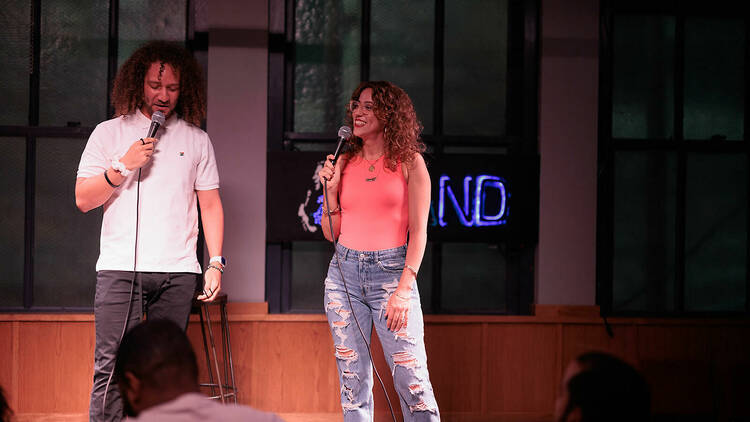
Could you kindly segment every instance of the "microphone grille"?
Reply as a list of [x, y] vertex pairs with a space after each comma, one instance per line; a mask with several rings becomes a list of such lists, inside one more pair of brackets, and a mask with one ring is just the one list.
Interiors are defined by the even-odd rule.
[[160, 125], [164, 125], [165, 121], [165, 117], [163, 113], [162, 112], [157, 110], [158, 111], [153, 112], [152, 115], [152, 122], [156, 122]]
[[345, 139], [350, 139], [352, 135], [352, 130], [350, 127], [346, 126], [341, 126], [338, 132], [338, 137]]

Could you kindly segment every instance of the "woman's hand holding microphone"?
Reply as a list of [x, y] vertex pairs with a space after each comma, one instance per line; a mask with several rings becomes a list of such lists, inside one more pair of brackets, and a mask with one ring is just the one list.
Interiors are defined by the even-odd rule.
[[319, 172], [320, 183], [324, 183], [327, 182], [327, 188], [335, 192], [337, 187], [340, 180], [340, 172], [336, 171], [336, 169], [332, 161], [334, 158], [334, 154], [329, 154], [326, 158], [323, 168]]

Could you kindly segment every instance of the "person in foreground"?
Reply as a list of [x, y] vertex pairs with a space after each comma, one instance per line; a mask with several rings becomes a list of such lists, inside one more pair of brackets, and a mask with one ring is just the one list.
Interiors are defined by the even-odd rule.
[[579, 356], [568, 365], [564, 374], [560, 391], [555, 408], [555, 422], [650, 422], [650, 390], [644, 378], [631, 366], [618, 358], [608, 354], [596, 352], [589, 352]]
[[198, 370], [196, 358], [190, 342], [181, 327], [169, 320], [148, 320], [138, 325], [126, 334], [117, 352], [115, 371], [123, 398], [125, 412], [130, 420], [141, 422], [191, 422], [221, 421], [232, 422], [282, 422], [276, 414], [262, 412], [246, 406], [236, 405], [225, 405], [199, 393]]
[[[212, 257], [205, 272], [201, 300], [213, 301], [219, 293], [225, 261], [222, 255], [224, 215], [219, 192], [219, 176], [209, 136], [198, 127], [205, 116], [205, 96], [200, 68], [190, 53], [180, 46], [165, 42], [150, 42], [138, 49], [121, 67], [115, 79], [112, 96], [116, 117], [101, 123], [94, 129], [82, 154], [75, 188], [76, 204], [84, 213], [103, 205], [103, 213], [94, 305], [96, 335], [93, 384], [89, 414], [92, 421], [120, 421], [122, 413], [121, 399], [112, 375], [118, 342], [125, 330], [139, 323], [145, 311], [150, 318], [169, 318], [182, 328], [186, 328], [194, 294], [200, 283], [201, 267], [197, 259], [196, 248], [198, 236], [198, 204], [200, 208], [207, 249]], [[150, 130], [153, 115], [158, 111], [166, 117], [153, 138], [145, 138]]]
[[12, 409], [10, 407], [4, 394], [2, 387], [0, 387], [0, 422], [11, 422], [13, 415]]
[[[373, 377], [367, 346], [354, 319], [354, 314], [369, 344], [373, 322], [392, 373], [405, 421], [434, 421], [440, 418], [427, 367], [421, 306], [416, 280], [426, 247], [426, 231], [430, 200], [430, 179], [422, 154], [425, 145], [420, 141], [421, 127], [409, 97], [402, 89], [386, 81], [362, 82], [352, 94], [347, 113], [347, 120], [354, 128], [350, 149], [333, 166], [330, 154], [319, 174], [320, 180], [327, 183], [328, 195], [323, 205], [322, 228], [326, 239], [332, 241], [328, 216], [332, 217], [333, 235], [338, 243], [325, 280], [324, 304], [334, 343], [341, 388], [340, 397], [345, 421], [373, 421]], [[350, 307], [337, 263], [339, 261], [351, 299]]]

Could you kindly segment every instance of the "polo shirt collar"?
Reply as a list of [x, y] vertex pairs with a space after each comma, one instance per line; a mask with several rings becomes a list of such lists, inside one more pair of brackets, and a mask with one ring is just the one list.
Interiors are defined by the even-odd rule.
[[[145, 130], [148, 130], [151, 124], [151, 120], [138, 108], [135, 113], [136, 117], [136, 123]], [[176, 113], [173, 111], [170, 115], [165, 122], [164, 127], [168, 127], [176, 122], [177, 118]]]

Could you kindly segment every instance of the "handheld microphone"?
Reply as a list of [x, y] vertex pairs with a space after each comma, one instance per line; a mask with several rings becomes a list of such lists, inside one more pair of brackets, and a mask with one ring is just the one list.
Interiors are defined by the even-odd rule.
[[152, 113], [152, 118], [151, 125], [147, 134], [147, 138], [154, 138], [160, 126], [165, 123], [165, 117], [162, 112], [158, 110]]
[[338, 143], [336, 149], [334, 153], [334, 157], [331, 164], [335, 164], [342, 150], [344, 143], [352, 137], [352, 129], [347, 126], [341, 126], [338, 132]]

